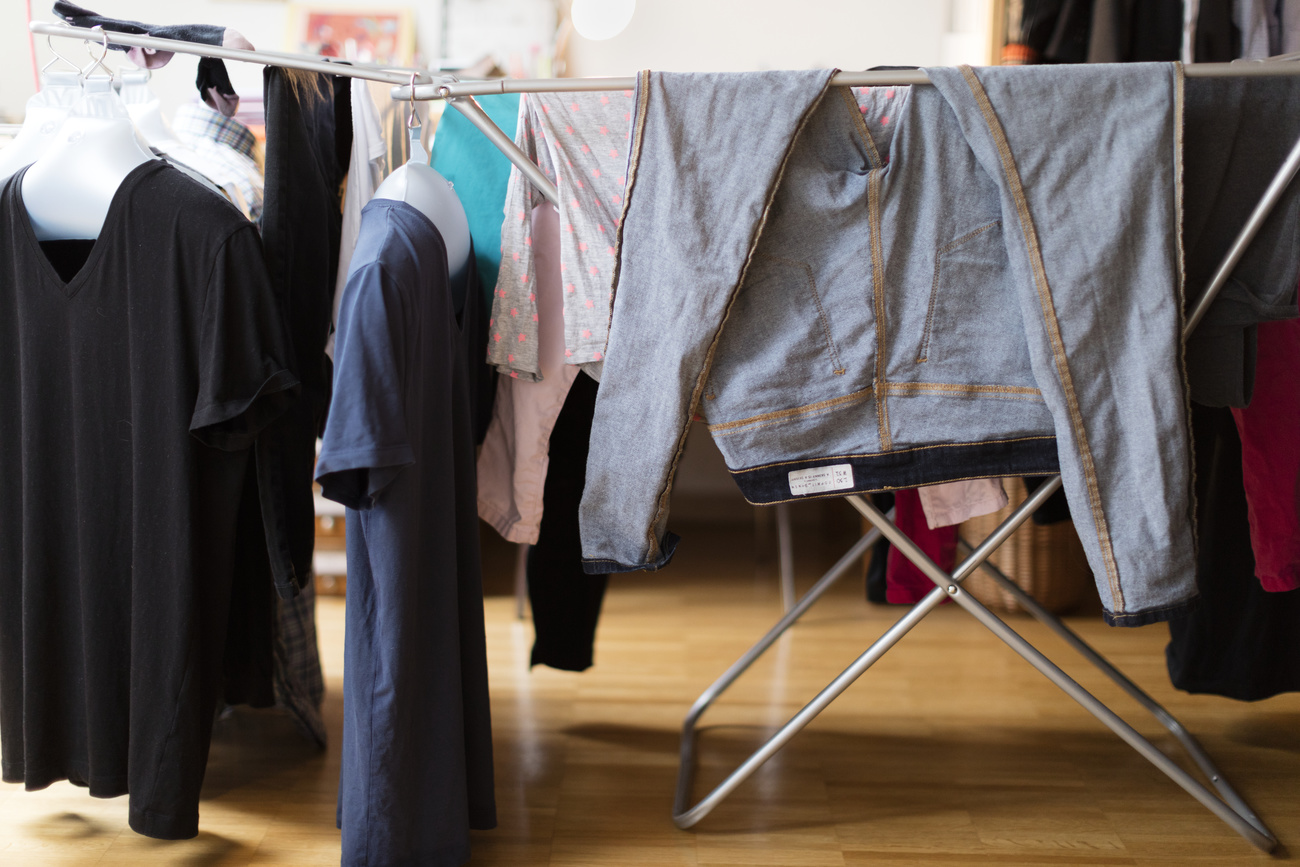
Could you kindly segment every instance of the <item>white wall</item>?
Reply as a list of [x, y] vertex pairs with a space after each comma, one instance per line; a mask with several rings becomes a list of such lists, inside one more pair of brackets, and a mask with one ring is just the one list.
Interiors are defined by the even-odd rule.
[[931, 65], [940, 63], [949, 0], [801, 0], [639, 0], [632, 21], [622, 34], [604, 42], [591, 42], [575, 35], [570, 46], [570, 75], [629, 75], [646, 68], [673, 71], [728, 71], [838, 67], [845, 69], [862, 69], [877, 65]]

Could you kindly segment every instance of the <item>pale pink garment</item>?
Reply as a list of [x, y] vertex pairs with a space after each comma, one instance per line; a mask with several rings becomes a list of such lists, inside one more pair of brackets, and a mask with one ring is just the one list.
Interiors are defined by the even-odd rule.
[[[547, 203], [531, 210], [531, 252], [534, 262], [538, 361], [542, 380], [534, 382], [507, 375], [499, 377], [493, 415], [477, 464], [479, 516], [510, 542], [533, 544], [537, 541], [543, 510], [543, 492], [549, 461], [549, 439], [570, 388], [581, 368], [565, 363], [564, 320], [561, 283], [559, 214], [553, 205]], [[531, 311], [517, 309], [493, 311], [506, 316], [534, 315]]]
[[960, 523], [971, 518], [994, 512], [1008, 505], [1008, 498], [1000, 478], [965, 480], [917, 488], [929, 528], [934, 529]]

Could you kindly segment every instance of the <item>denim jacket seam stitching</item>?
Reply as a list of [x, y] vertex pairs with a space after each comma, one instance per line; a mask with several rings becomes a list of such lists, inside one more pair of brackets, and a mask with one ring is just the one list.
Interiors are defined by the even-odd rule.
[[717, 423], [708, 425], [710, 432], [717, 430], [727, 430], [745, 426], [755, 422], [785, 418], [794, 418], [811, 412], [848, 405], [869, 398], [873, 389], [869, 387], [850, 394], [788, 409], [759, 414], [734, 421]]
[[1041, 389], [1022, 386], [955, 383], [907, 382], [895, 382], [886, 384], [888, 391], [897, 393], [918, 392], [922, 393], [953, 392], [994, 395], [1019, 395], [1041, 397]]
[[[796, 126], [783, 154], [775, 176], [765, 193], [763, 208], [747, 246], [747, 253], [740, 272], [731, 288], [720, 319], [711, 339], [691, 394], [665, 482], [657, 498], [655, 513], [646, 531], [651, 556], [658, 553], [659, 546], [654, 529], [666, 512], [674, 478], [691, 424], [699, 406], [700, 398], [708, 379], [719, 341], [732, 311], [741, 286], [743, 286], [770, 214], [777, 191], [780, 187], [796, 144], [811, 118], [825, 97], [831, 76], [827, 75], [816, 97], [810, 102]], [[645, 100], [648, 109], [649, 71], [643, 71]], [[625, 192], [625, 203], [630, 196]]]
[[1021, 224], [1051, 349], [1066, 402], [1072, 430], [1084, 473], [1087, 493], [1115, 611], [1122, 612], [1124, 599], [1105, 516], [1101, 504], [1098, 479], [1056, 316], [1054, 302], [1047, 280], [1036, 230], [1016, 164], [1004, 131], [982, 84], [970, 66], [964, 65], [959, 68], [974, 97], [995, 144]]
[[872, 268], [872, 289], [876, 336], [875, 397], [877, 412], [877, 433], [883, 450], [891, 450], [892, 444], [889, 428], [888, 410], [886, 398], [885, 361], [887, 346], [884, 297], [883, 258], [880, 235], [881, 231], [879, 206], [881, 173], [884, 169], [876, 168], [871, 170], [868, 183], [868, 215], [869, 239]]
[[[1191, 437], [1192, 422], [1191, 385], [1187, 372], [1186, 357], [1186, 271], [1184, 242], [1181, 232], [1174, 232], [1175, 251], [1178, 263], [1177, 276], [1177, 310], [1179, 334], [1179, 371], [1183, 385], [1183, 394], [1188, 440], [1192, 445], [1186, 460], [1189, 476], [1188, 493], [1189, 497], [1188, 514], [1192, 529], [1193, 548], [1195, 552], [1197, 539], [1196, 464], [1194, 453], [1194, 443]], [[1174, 117], [1174, 178], [1175, 226], [1183, 226], [1184, 212], [1184, 195], [1183, 191], [1184, 169], [1185, 70], [1182, 62], [1175, 62], [1173, 72], [1175, 80]]]
[[616, 232], [615, 247], [615, 261], [611, 280], [608, 305], [609, 311], [602, 355], [607, 357], [609, 334], [611, 328], [614, 303], [621, 271], [624, 230], [630, 207], [641, 156], [646, 112], [648, 105], [649, 70], [642, 70], [638, 75], [638, 87], [636, 113], [623, 201]]

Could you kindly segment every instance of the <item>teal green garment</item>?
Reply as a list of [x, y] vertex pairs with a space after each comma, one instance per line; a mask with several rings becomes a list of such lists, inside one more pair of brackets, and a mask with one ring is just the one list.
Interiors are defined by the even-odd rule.
[[[501, 229], [504, 217], [503, 211], [511, 165], [504, 155], [475, 127], [456, 110], [448, 106], [440, 120], [435, 135], [431, 166], [451, 182], [466, 212], [482, 291], [490, 309], [501, 261]], [[520, 94], [499, 94], [476, 97], [487, 114], [511, 139], [515, 138]]]

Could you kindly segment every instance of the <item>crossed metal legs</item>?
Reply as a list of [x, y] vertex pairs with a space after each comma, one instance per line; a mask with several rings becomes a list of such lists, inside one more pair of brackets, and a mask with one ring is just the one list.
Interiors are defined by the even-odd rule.
[[[892, 521], [869, 502], [856, 495], [846, 498], [873, 526], [766, 635], [698, 698], [683, 724], [678, 781], [672, 819], [679, 829], [695, 825], [847, 688], [945, 598], [951, 598], [1165, 774], [1256, 847], [1268, 853], [1277, 846], [1277, 839], [1228, 783], [1199, 744], [1175, 718], [1060, 621], [985, 560], [1061, 484], [1059, 476], [1041, 487], [986, 539], [971, 552], [951, 575], [938, 568]], [[694, 775], [698, 720], [712, 703], [809, 608], [882, 534], [937, 585], [698, 804], [688, 807]], [[962, 588], [960, 582], [982, 566], [1024, 606], [1141, 704], [1179, 741], [1219, 794], [1212, 791], [1178, 765]]]

